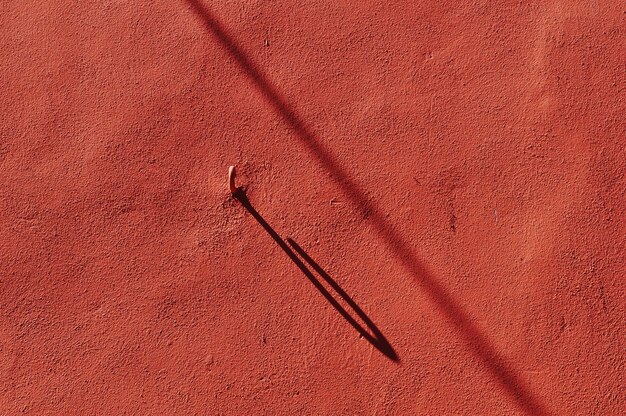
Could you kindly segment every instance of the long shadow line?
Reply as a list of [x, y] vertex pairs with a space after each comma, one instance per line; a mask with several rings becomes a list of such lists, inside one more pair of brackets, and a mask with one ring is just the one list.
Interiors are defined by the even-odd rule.
[[412, 248], [392, 226], [381, 213], [377, 206], [367, 199], [366, 194], [356, 182], [351, 179], [347, 173], [325, 147], [320, 143], [310, 128], [305, 124], [259, 67], [251, 60], [208, 9], [198, 0], [185, 0], [200, 18], [205, 27], [235, 60], [241, 69], [266, 98], [268, 102], [274, 109], [295, 132], [300, 140], [323, 167], [332, 173], [336, 181], [361, 213], [370, 214], [369, 218], [378, 233], [396, 254], [405, 268], [426, 290], [430, 298], [456, 329], [469, 348], [522, 410], [531, 415], [545, 415], [549, 414], [545, 407], [524, 383], [518, 374], [495, 349], [481, 331], [472, 321], [470, 317], [441, 284], [431, 275], [413, 252]]
[[[288, 238], [289, 246], [282, 238], [265, 220], [251, 204], [244, 191], [241, 188], [233, 195], [265, 230], [294, 263], [326, 299], [352, 326], [363, 337], [382, 353], [390, 359], [394, 361], [399, 361], [399, 357], [391, 345], [372, 321], [341, 287], [293, 240]], [[361, 319], [370, 331], [369, 333], [332, 295], [307, 267], [294, 252], [289, 245], [315, 270], [351, 308]]]

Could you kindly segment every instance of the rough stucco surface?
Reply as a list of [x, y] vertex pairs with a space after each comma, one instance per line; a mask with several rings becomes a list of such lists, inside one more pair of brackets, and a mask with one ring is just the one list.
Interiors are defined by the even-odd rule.
[[[485, 2], [397, 1], [328, 2], [324, 1], [38, 1], [0, 1], [0, 414], [67, 415], [201, 414], [410, 415], [624, 414], [626, 185], [624, 6], [618, 1]], [[376, 326], [398, 356], [382, 353], [346, 320], [308, 279], [291, 255], [286, 240], [290, 237], [331, 277]], [[251, 206], [279, 238], [227, 192], [225, 171], [234, 164]], [[363, 322], [323, 279], [323, 284], [364, 328]]]

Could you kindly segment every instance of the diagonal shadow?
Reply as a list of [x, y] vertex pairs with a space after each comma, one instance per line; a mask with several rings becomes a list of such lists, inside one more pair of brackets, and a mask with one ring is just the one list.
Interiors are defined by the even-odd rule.
[[[361, 319], [366, 325], [369, 330], [369, 332], [364, 328], [347, 312], [331, 297], [325, 295], [327, 298], [340, 313], [358, 332], [381, 352], [393, 361], [399, 361], [399, 358], [390, 344], [377, 327], [365, 313], [335, 281], [300, 247], [291, 238], [286, 239], [292, 247], [339, 295]], [[324, 292], [329, 293], [320, 285], [319, 290]]]
[[[288, 238], [288, 245], [270, 225], [265, 220], [252, 205], [246, 195], [243, 189], [239, 188], [237, 192], [233, 195], [247, 210], [265, 230], [328, 301], [352, 326], [363, 337], [382, 353], [393, 361], [399, 361], [399, 357], [390, 344], [373, 322], [339, 285], [298, 245], [292, 239]], [[289, 245], [329, 284], [332, 288], [350, 307], [365, 324], [369, 330], [369, 332], [341, 305], [305, 265], [289, 246]]]
[[369, 214], [369, 219], [379, 235], [396, 255], [409, 274], [413, 276], [425, 290], [432, 301], [457, 331], [468, 347], [501, 386], [524, 412], [531, 415], [545, 415], [549, 414], [545, 407], [526, 385], [518, 373], [495, 348], [488, 339], [474, 323], [469, 315], [450, 294], [442, 284], [430, 274], [414, 253], [410, 244], [397, 232], [375, 204], [368, 200], [364, 191], [348, 174], [329, 151], [321, 144], [313, 132], [298, 115], [292, 107], [258, 66], [253, 62], [202, 2], [198, 0], [185, 0], [201, 20], [204, 26], [232, 57], [236, 62], [242, 71], [265, 97], [267, 101], [284, 121], [293, 129], [298, 138], [323, 167], [330, 172], [345, 194], [362, 214]]

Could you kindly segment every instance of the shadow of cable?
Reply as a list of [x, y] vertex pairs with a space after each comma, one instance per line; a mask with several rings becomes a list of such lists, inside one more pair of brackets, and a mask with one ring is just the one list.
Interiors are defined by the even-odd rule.
[[[393, 361], [399, 361], [398, 355], [387, 340], [373, 322], [338, 284], [294, 241], [288, 237], [289, 246], [279, 235], [265, 220], [251, 204], [244, 191], [241, 188], [233, 195], [256, 220], [289, 257], [325, 298], [356, 331], [383, 354]], [[294, 252], [289, 245], [321, 276], [365, 324], [369, 332], [342, 306], [306, 266]]]
[[206, 28], [212, 35], [235, 60], [242, 71], [254, 84], [274, 109], [294, 131], [300, 140], [323, 167], [328, 170], [347, 196], [361, 213], [367, 215], [379, 235], [397, 256], [404, 267], [424, 288], [432, 301], [455, 328], [468, 347], [523, 411], [531, 415], [549, 415], [547, 409], [524, 383], [519, 375], [496, 350], [470, 317], [439, 282], [429, 273], [414, 253], [409, 243], [395, 230], [376, 205], [367, 199], [366, 194], [339, 164], [331, 154], [319, 141], [313, 132], [302, 120], [263, 72], [245, 53], [203, 3], [198, 0], [186, 0]]

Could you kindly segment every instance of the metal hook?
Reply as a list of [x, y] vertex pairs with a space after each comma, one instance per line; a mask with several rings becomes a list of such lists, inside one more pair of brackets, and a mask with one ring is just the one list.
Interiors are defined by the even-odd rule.
[[235, 166], [230, 166], [228, 169], [228, 181], [230, 193], [234, 195], [238, 190], [239, 188], [236, 187], [235, 182]]

